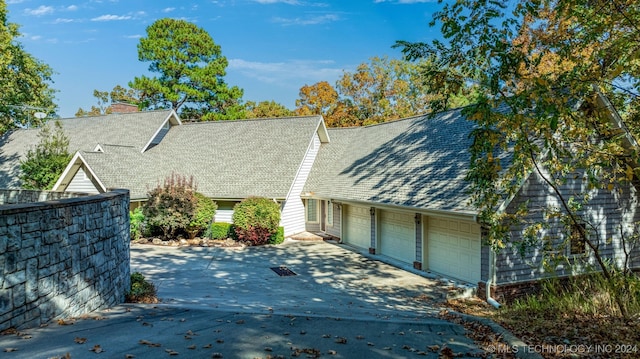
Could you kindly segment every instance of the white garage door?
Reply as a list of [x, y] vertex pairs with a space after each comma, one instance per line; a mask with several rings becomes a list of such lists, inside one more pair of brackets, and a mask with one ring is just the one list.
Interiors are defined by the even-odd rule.
[[382, 211], [380, 217], [380, 249], [382, 254], [407, 263], [412, 264], [415, 259], [415, 236], [414, 219], [413, 214], [400, 213], [389, 211]]
[[481, 264], [480, 261], [481, 255], [480, 226], [475, 223], [430, 217], [428, 221], [428, 228], [427, 233], [428, 263], [429, 269], [442, 274], [473, 283], [477, 283], [480, 279]]
[[362, 248], [367, 249], [371, 246], [371, 226], [369, 209], [365, 207], [349, 206], [345, 206], [346, 211], [344, 217], [345, 221], [344, 234], [343, 242]]

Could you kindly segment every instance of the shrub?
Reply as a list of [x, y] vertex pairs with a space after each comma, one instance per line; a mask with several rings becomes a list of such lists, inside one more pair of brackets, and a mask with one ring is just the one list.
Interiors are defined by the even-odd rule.
[[246, 241], [253, 245], [260, 245], [268, 243], [271, 237], [277, 232], [280, 220], [280, 208], [277, 203], [269, 199], [261, 197], [250, 197], [237, 204], [234, 208], [233, 219], [234, 230], [236, 239], [242, 241]]
[[213, 239], [224, 239], [228, 238], [233, 237], [232, 233], [232, 224], [224, 222], [216, 222], [211, 225], [210, 229], [207, 234], [206, 237]]
[[284, 240], [284, 227], [280, 226], [275, 233], [271, 236], [269, 240], [269, 244], [276, 244], [274, 245], [281, 244]]
[[154, 284], [146, 280], [142, 274], [138, 272], [131, 273], [131, 287], [130, 291], [126, 294], [125, 298], [126, 302], [133, 303], [157, 303], [157, 296], [156, 298], [157, 291]]
[[173, 237], [177, 230], [186, 230], [195, 216], [198, 199], [195, 194], [195, 189], [193, 177], [188, 178], [180, 175], [172, 174], [166, 178], [163, 185], [159, 185], [154, 189], [149, 192], [149, 199], [145, 204], [143, 208], [143, 212], [150, 226], [156, 226], [162, 229], [165, 238]]
[[186, 229], [191, 239], [201, 233], [211, 225], [217, 209], [217, 204], [211, 199], [200, 193], [195, 193], [196, 200], [196, 207], [194, 216]]
[[145, 231], [145, 217], [140, 206], [133, 211], [130, 212], [130, 236], [131, 240], [136, 240], [140, 238], [144, 235]]

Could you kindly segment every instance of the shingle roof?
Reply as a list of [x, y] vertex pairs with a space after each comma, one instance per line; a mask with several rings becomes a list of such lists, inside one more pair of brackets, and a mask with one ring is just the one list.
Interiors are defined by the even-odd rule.
[[[113, 144], [133, 146], [139, 151], [143, 148], [162, 124], [171, 114], [172, 110], [161, 110], [122, 114], [113, 114], [102, 116], [74, 118], [63, 119], [59, 120], [65, 133], [70, 140], [69, 149], [72, 154], [77, 151], [92, 151], [99, 144]], [[38, 143], [38, 137], [39, 129], [19, 129], [6, 134], [0, 138], [0, 188], [16, 188], [20, 186], [19, 179], [19, 160], [25, 158], [27, 151]]]
[[149, 191], [173, 172], [188, 176], [193, 175], [199, 192], [214, 198], [242, 199], [252, 195], [283, 199], [288, 193], [314, 134], [323, 120], [319, 116], [259, 120], [217, 121], [173, 126], [161, 143], [142, 154], [133, 147], [115, 146], [103, 146], [104, 152], [82, 152], [83, 157], [107, 187], [121, 187], [130, 189], [132, 198], [144, 198]]
[[432, 118], [426, 116], [416, 117], [361, 128], [329, 129], [330, 142], [322, 145], [315, 163], [303, 191], [319, 198], [363, 202], [372, 202], [396, 206], [416, 207], [422, 209], [476, 213], [475, 209], [469, 205], [468, 184], [465, 180], [470, 161], [469, 147], [471, 143], [469, 135], [475, 124], [463, 117], [461, 108], [441, 113]]

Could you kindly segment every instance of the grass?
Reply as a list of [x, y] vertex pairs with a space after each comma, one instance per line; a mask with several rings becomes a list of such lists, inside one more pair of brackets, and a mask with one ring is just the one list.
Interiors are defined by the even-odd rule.
[[629, 291], [615, 293], [627, 293], [623, 296], [629, 315], [625, 318], [621, 313], [614, 299], [608, 283], [599, 275], [576, 278], [570, 282], [562, 284], [555, 279], [543, 283], [539, 294], [530, 296], [505, 305], [498, 310], [478, 299], [448, 301], [447, 306], [456, 311], [491, 319], [506, 328], [529, 345], [535, 345], [539, 348], [561, 348], [566, 350], [543, 352], [539, 352], [544, 358], [572, 357], [591, 358], [640, 358], [640, 307], [640, 280], [636, 275], [620, 279], [627, 281]]

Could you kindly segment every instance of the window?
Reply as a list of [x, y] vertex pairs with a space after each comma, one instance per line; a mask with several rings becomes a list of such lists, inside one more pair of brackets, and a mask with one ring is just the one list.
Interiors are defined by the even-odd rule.
[[163, 124], [162, 129], [168, 130], [170, 128], [170, 124], [169, 121], [167, 121]]
[[327, 201], [327, 224], [331, 226], [333, 225], [333, 205], [332, 201]]
[[581, 233], [586, 233], [586, 227], [584, 223], [577, 224], [573, 224], [571, 228], [570, 239], [570, 255], [578, 255], [586, 253], [586, 244], [584, 239]]
[[318, 222], [318, 201], [315, 199], [308, 199], [307, 202], [307, 222]]

